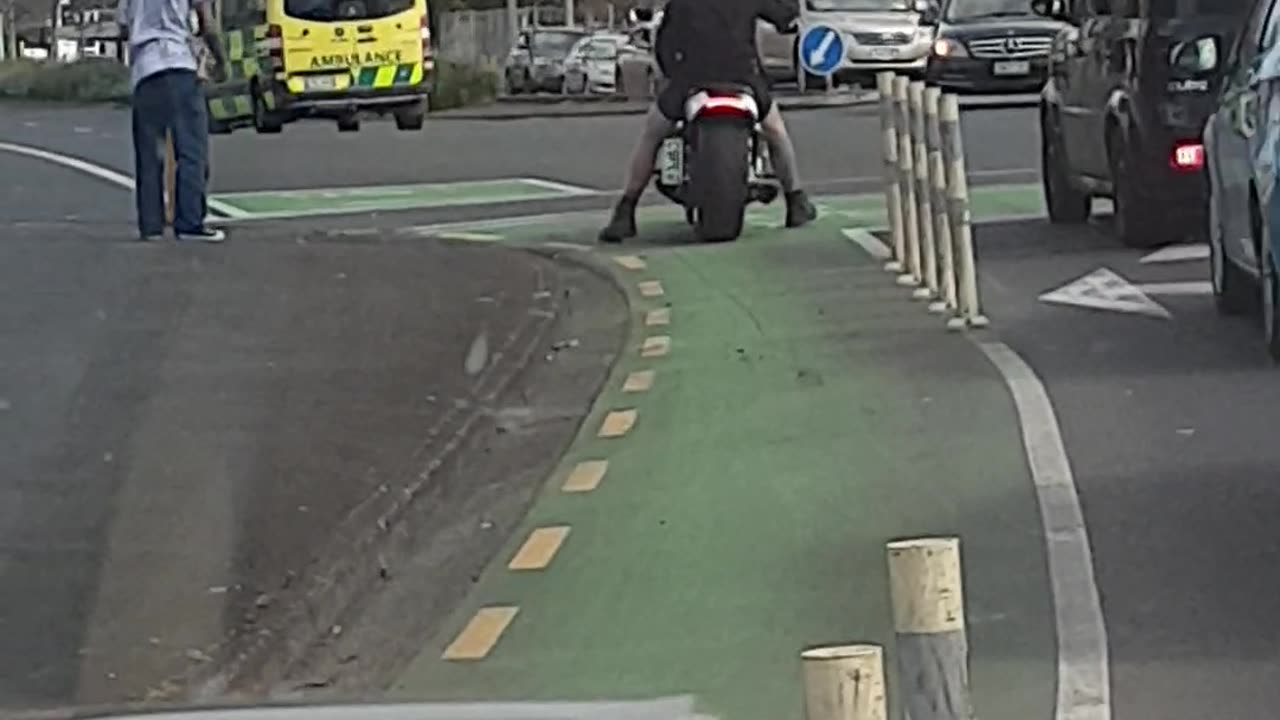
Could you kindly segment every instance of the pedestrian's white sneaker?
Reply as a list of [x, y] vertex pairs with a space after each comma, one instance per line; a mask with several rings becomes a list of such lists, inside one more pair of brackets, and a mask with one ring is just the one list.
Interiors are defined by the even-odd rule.
[[226, 240], [225, 231], [218, 229], [206, 227], [196, 231], [184, 232], [177, 233], [177, 239], [180, 241], [197, 241], [209, 243], [220, 243]]

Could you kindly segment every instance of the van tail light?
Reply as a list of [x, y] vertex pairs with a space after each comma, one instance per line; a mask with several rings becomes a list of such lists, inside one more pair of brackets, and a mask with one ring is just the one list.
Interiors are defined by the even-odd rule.
[[1178, 143], [1174, 148], [1170, 160], [1172, 169], [1183, 172], [1197, 172], [1203, 169], [1205, 164], [1205, 149], [1202, 143], [1194, 142]]
[[283, 31], [281, 26], [273, 24], [268, 26], [265, 43], [270, 61], [271, 67], [278, 72], [284, 70], [283, 37]]

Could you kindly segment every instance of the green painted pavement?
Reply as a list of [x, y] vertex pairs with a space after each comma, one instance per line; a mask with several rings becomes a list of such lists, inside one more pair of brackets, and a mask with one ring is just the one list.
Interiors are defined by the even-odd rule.
[[524, 179], [503, 179], [441, 183], [234, 193], [217, 194], [212, 198], [252, 218], [270, 218], [416, 209], [552, 199], [584, 194], [583, 190], [538, 180]]
[[[811, 229], [784, 233], [753, 226], [737, 244], [681, 246], [689, 232], [678, 219], [652, 218], [645, 228], [647, 271], [619, 273], [626, 282], [659, 278], [667, 292], [661, 303], [633, 296], [637, 311], [671, 303], [671, 356], [643, 362], [638, 356], [641, 326], [576, 442], [528, 516], [441, 635], [430, 642], [393, 690], [394, 696], [443, 700], [620, 699], [694, 693], [702, 710], [723, 718], [773, 720], [801, 717], [798, 651], [814, 643], [873, 641], [892, 646], [884, 542], [916, 534], [958, 534], [963, 538], [977, 714], [988, 719], [1051, 717], [1055, 687], [1053, 626], [1040, 523], [1011, 401], [999, 377], [964, 337], [949, 333], [838, 232], [863, 199], [841, 206]], [[477, 662], [444, 662], [439, 655], [478, 607], [515, 603], [521, 610], [488, 658]], [[512, 573], [504, 565], [532, 527], [566, 523], [573, 529], [551, 566], [544, 572]], [[611, 463], [600, 489], [588, 494], [562, 494], [558, 486], [577, 461], [602, 458]], [[605, 441], [594, 436], [606, 411], [636, 407], [639, 422], [627, 438]], [[621, 377], [642, 367], [658, 370], [654, 390], [644, 395], [621, 395]], [[590, 234], [567, 232], [562, 222], [520, 232], [589, 243]], [[1009, 211], [1011, 194], [974, 201]]]
[[[472, 230], [484, 233], [497, 233], [507, 241], [539, 244], [547, 242], [570, 242], [594, 245], [594, 240], [588, 231], [598, 228], [603, 221], [602, 212], [559, 213], [547, 219], [530, 222], [508, 219], [450, 224], [449, 229], [425, 234], [447, 234]], [[971, 188], [971, 213], [976, 223], [988, 219], [1040, 216], [1044, 213], [1042, 191], [1039, 184], [1020, 184], [1016, 185], [984, 185]], [[821, 196], [815, 200], [826, 222], [875, 228], [887, 225], [883, 194]], [[747, 236], [762, 229], [771, 232], [782, 227], [782, 208], [777, 204], [770, 206], [752, 206], [747, 213]], [[683, 222], [683, 210], [670, 203], [641, 207], [638, 217], [641, 227], [641, 242], [645, 243], [649, 222]], [[673, 243], [687, 243], [689, 238], [686, 234], [666, 239]]]

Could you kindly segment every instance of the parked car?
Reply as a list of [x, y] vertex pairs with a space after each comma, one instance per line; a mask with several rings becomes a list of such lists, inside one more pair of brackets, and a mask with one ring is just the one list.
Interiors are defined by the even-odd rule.
[[653, 46], [656, 31], [661, 22], [662, 10], [635, 9], [629, 15], [629, 24], [626, 43], [620, 46], [615, 83], [618, 92], [627, 93], [635, 91], [625, 85], [624, 78], [633, 78], [642, 85], [641, 90], [651, 96], [656, 96], [663, 80], [662, 72], [657, 63]]
[[507, 90], [512, 93], [529, 93], [543, 91], [562, 92], [565, 79], [566, 59], [571, 49], [589, 34], [586, 30], [567, 27], [538, 27], [521, 32], [508, 57], [504, 70], [504, 77]]
[[569, 94], [612, 93], [617, 90], [619, 71], [619, 49], [629, 41], [626, 35], [614, 33], [598, 33], [580, 40], [570, 51], [566, 59], [564, 91]]
[[[1280, 0], [1258, 0], [1227, 57], [1224, 84], [1203, 135], [1209, 188], [1208, 229], [1212, 286], [1217, 306], [1225, 314], [1239, 314], [1254, 308], [1260, 296], [1266, 345], [1271, 357], [1280, 362], [1280, 285], [1277, 281], [1280, 195], [1275, 192], [1277, 172], [1277, 137], [1280, 133], [1280, 36], [1275, 23], [1280, 20]], [[1190, 47], [1182, 52], [1192, 54], [1207, 52], [1199, 47]]]
[[846, 44], [845, 62], [836, 72], [837, 80], [857, 80], [871, 84], [876, 73], [887, 70], [923, 76], [932, 47], [939, 6], [932, 0], [802, 0], [798, 34], [781, 33], [767, 23], [759, 23], [757, 30], [757, 43], [763, 68], [772, 78], [785, 79], [797, 77], [797, 44], [807, 28], [816, 25], [828, 25], [841, 32]]
[[931, 56], [928, 62], [928, 78], [933, 84], [950, 89], [983, 92], [1038, 92], [1048, 78], [1049, 52], [1055, 36], [1067, 26], [1063, 21], [1041, 17], [1033, 13], [1028, 0], [944, 0]]
[[1076, 0], [1070, 9], [1063, 0], [1033, 0], [1036, 12], [1071, 25], [1057, 36], [1051, 49], [1050, 76], [1041, 96], [1040, 111], [1043, 185], [1051, 221], [1059, 223], [1083, 222], [1089, 217], [1094, 196], [1113, 200], [1115, 234], [1126, 245], [1138, 247], [1167, 243], [1185, 233], [1205, 226], [1207, 190], [1203, 171], [1204, 153], [1201, 136], [1221, 81], [1220, 49], [1230, 46], [1254, 0]]

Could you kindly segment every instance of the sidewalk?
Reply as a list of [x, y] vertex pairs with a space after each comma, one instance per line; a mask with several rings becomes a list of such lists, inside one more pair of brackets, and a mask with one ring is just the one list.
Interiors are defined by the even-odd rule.
[[[963, 537], [976, 711], [984, 719], [1045, 717], [1052, 712], [1055, 683], [1053, 626], [1040, 522], [1011, 400], [996, 372], [964, 336], [950, 334], [841, 232], [858, 213], [828, 212], [815, 228], [786, 233], [755, 225], [739, 243], [716, 246], [672, 245], [687, 232], [677, 223], [649, 223], [643, 231], [656, 245], [628, 248], [646, 267], [616, 271], [630, 292], [636, 319], [633, 341], [573, 446], [525, 522], [476, 585], [466, 606], [426, 648], [392, 691], [399, 698], [447, 700], [605, 700], [693, 694], [701, 711], [721, 718], [776, 720], [802, 717], [798, 651], [813, 643], [877, 641], [892, 649], [884, 543], [893, 537], [954, 533]], [[519, 607], [497, 643], [478, 661], [441, 660], [442, 653], [481, 607]], [[506, 566], [533, 528], [570, 526], [571, 530], [545, 570], [511, 571]], [[560, 486], [581, 461], [608, 460], [607, 472], [594, 492], [565, 493]], [[596, 437], [609, 411], [635, 409], [635, 427], [615, 440]], [[620, 389], [631, 372], [653, 370], [652, 390], [627, 394]], [[643, 337], [669, 335], [669, 354], [642, 358]], [[536, 231], [560, 241], [589, 242], [589, 234], [561, 227]], [[669, 325], [645, 327], [649, 309], [670, 308]], [[642, 281], [660, 282], [662, 296], [643, 296]], [[990, 198], [975, 207], [1005, 207]]]

